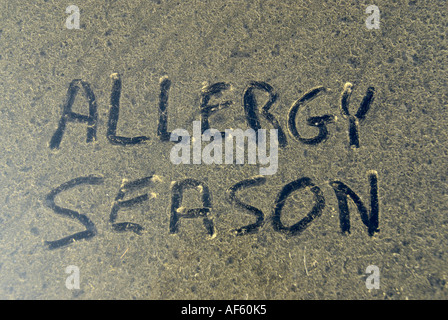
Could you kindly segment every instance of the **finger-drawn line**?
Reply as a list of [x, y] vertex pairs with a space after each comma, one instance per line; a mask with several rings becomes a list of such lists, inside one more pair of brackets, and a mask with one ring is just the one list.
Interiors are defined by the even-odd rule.
[[140, 235], [144, 228], [140, 225], [136, 223], [128, 222], [122, 222], [116, 223], [117, 216], [120, 209], [125, 208], [129, 208], [148, 200], [149, 196], [147, 193], [133, 198], [128, 200], [123, 200], [126, 194], [145, 187], [149, 186], [153, 181], [154, 175], [149, 176], [129, 182], [124, 180], [114, 201], [110, 215], [109, 221], [112, 223], [112, 227], [115, 231], [119, 232], [132, 231]]
[[130, 137], [132, 138], [127, 137], [117, 136], [116, 134], [117, 126], [119, 118], [120, 100], [122, 84], [120, 75], [117, 72], [111, 75], [113, 83], [110, 101], [110, 107], [108, 124], [107, 135], [108, 140], [113, 144], [118, 145], [135, 145], [147, 140], [149, 140], [149, 137], [144, 136]]
[[[212, 105], [208, 104], [213, 95], [216, 95], [220, 93], [225, 90], [229, 90], [231, 88], [230, 84], [223, 82], [219, 82], [202, 88], [201, 93], [200, 115], [202, 132], [203, 134], [206, 130], [210, 129], [209, 118], [212, 114], [218, 111], [229, 107], [234, 102], [230, 101], [225, 101], [221, 103]], [[221, 132], [222, 137], [225, 137], [225, 132]]]
[[269, 97], [267, 101], [261, 109], [261, 113], [266, 120], [276, 129], [278, 130], [278, 141], [280, 147], [285, 147], [287, 144], [287, 139], [285, 134], [282, 128], [277, 120], [269, 111], [272, 105], [276, 102], [278, 98], [278, 94], [274, 90], [272, 86], [265, 82], [251, 81], [248, 86], [244, 92], [243, 97], [243, 104], [246, 117], [246, 121], [251, 128], [256, 131], [262, 128], [257, 114], [258, 111], [257, 106], [258, 105], [256, 100], [254, 90], [261, 90], [269, 94]]
[[[307, 177], [303, 177], [289, 183], [283, 187], [277, 197], [272, 222], [275, 231], [285, 232], [290, 235], [297, 235], [304, 231], [309, 226], [312, 221], [321, 215], [325, 205], [325, 200], [322, 192], [320, 188], [312, 183], [311, 179]], [[281, 220], [281, 216], [282, 210], [289, 195], [295, 191], [302, 189], [303, 188], [309, 188], [314, 195], [314, 202], [315, 204], [309, 213], [297, 223], [289, 227], [284, 226]]]
[[[212, 208], [210, 192], [207, 185], [197, 180], [189, 178], [181, 181], [173, 183], [172, 188], [171, 210], [170, 225], [170, 233], [178, 233], [180, 218], [196, 218], [200, 217], [203, 218], [203, 223], [208, 234], [213, 237], [215, 233], [213, 222], [208, 216]], [[196, 188], [200, 191], [201, 199], [203, 206], [202, 208], [196, 208], [185, 210], [185, 213], [180, 213], [184, 190], [190, 188]]]
[[121, 222], [119, 223], [114, 223], [112, 226], [113, 230], [117, 232], [124, 232], [131, 231], [139, 235], [141, 235], [144, 228], [140, 225], [135, 223], [129, 222]]
[[358, 120], [361, 121], [365, 119], [365, 116], [369, 110], [374, 100], [375, 87], [368, 87], [365, 95], [358, 110], [355, 115]]
[[257, 232], [263, 224], [264, 220], [264, 213], [259, 209], [243, 202], [235, 195], [239, 190], [264, 184], [266, 182], [266, 178], [263, 176], [257, 176], [252, 178], [241, 181], [237, 183], [226, 191], [227, 196], [229, 201], [236, 204], [237, 206], [250, 212], [255, 215], [256, 219], [255, 223], [247, 225], [235, 230], [237, 236], [239, 236], [251, 233]]
[[302, 138], [299, 133], [296, 126], [296, 118], [299, 110], [304, 104], [313, 100], [319, 96], [323, 93], [327, 92], [327, 89], [321, 86], [314, 88], [307, 92], [300, 98], [295, 101], [291, 107], [288, 116], [288, 129], [291, 135], [300, 142], [305, 144], [314, 145], [324, 141], [328, 138], [328, 130], [326, 124], [333, 122], [335, 118], [333, 115], [325, 115], [321, 116], [311, 117], [307, 119], [307, 125], [316, 127], [319, 129], [318, 133], [315, 137], [311, 138]]
[[97, 232], [94, 223], [85, 215], [70, 209], [61, 207], [55, 204], [55, 198], [58, 194], [83, 184], [96, 185], [102, 184], [104, 180], [103, 177], [91, 175], [88, 176], [76, 178], [62, 184], [58, 187], [52, 190], [46, 197], [46, 206], [48, 207], [58, 214], [65, 216], [72, 219], [75, 219], [85, 226], [86, 230], [74, 234], [55, 241], [45, 241], [45, 243], [49, 249], [55, 249], [73, 243], [74, 241], [91, 238], [96, 235]]
[[362, 222], [367, 226], [369, 235], [372, 236], [375, 232], [379, 232], [379, 213], [378, 190], [378, 181], [377, 172], [372, 170], [368, 172], [368, 175], [370, 187], [370, 214], [358, 195], [344, 183], [339, 181], [334, 181], [330, 182], [330, 186], [333, 187], [335, 193], [338, 200], [338, 203], [340, 215], [340, 226], [342, 233], [350, 233], [350, 214], [347, 201], [347, 198], [350, 197], [357, 207], [361, 217]]
[[359, 136], [358, 132], [359, 122], [363, 121], [372, 104], [374, 100], [375, 87], [368, 87], [365, 95], [357, 111], [354, 116], [350, 114], [349, 110], [350, 98], [351, 98], [353, 85], [348, 81], [344, 86], [343, 90], [341, 94], [340, 105], [341, 113], [344, 118], [348, 118], [349, 122], [349, 142], [350, 146], [355, 148], [359, 148]]
[[160, 84], [159, 107], [159, 121], [158, 125], [157, 134], [160, 138], [161, 141], [170, 141], [171, 132], [168, 132], [167, 126], [168, 118], [168, 109], [167, 111], [168, 106], [169, 92], [171, 85], [171, 80], [169, 80], [167, 76], [160, 78]]
[[[49, 143], [50, 149], [58, 149], [62, 140], [66, 127], [67, 121], [76, 122], [83, 122], [87, 123], [87, 133], [86, 142], [88, 143], [96, 140], [97, 125], [98, 119], [97, 105], [94, 93], [90, 87], [89, 83], [79, 79], [75, 79], [70, 84], [67, 93], [66, 99], [62, 108], [63, 110], [62, 115], [59, 121], [58, 126]], [[89, 104], [89, 116], [73, 112], [72, 109], [74, 102], [81, 85], [83, 92]]]

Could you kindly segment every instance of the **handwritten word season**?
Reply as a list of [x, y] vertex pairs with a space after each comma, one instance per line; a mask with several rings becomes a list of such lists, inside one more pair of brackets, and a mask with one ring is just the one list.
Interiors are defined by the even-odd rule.
[[[271, 220], [274, 231], [284, 233], [291, 236], [299, 235], [310, 226], [315, 219], [321, 216], [325, 206], [325, 198], [319, 186], [315, 185], [309, 177], [302, 177], [284, 185], [275, 199]], [[216, 235], [215, 221], [212, 216], [213, 207], [211, 193], [206, 183], [190, 178], [171, 182], [171, 199], [169, 229], [169, 234], [175, 234], [179, 232], [181, 219], [202, 219], [206, 234], [213, 239]], [[341, 181], [331, 181], [330, 185], [333, 189], [338, 200], [340, 227], [342, 233], [350, 233], [350, 214], [347, 200], [350, 198], [355, 204], [363, 222], [370, 236], [379, 231], [378, 179], [376, 171], [371, 170], [367, 172], [370, 186], [370, 211], [364, 204], [358, 195], [349, 187]], [[60, 194], [81, 185], [101, 185], [105, 182], [103, 177], [95, 175], [88, 175], [67, 181], [51, 191], [46, 197], [46, 206], [59, 215], [76, 220], [84, 226], [86, 230], [52, 241], [46, 241], [48, 248], [53, 249], [65, 246], [79, 240], [93, 238], [97, 233], [96, 226], [89, 217], [74, 210], [56, 205], [55, 198]], [[120, 209], [133, 207], [151, 199], [156, 199], [153, 193], [145, 193], [125, 201], [124, 198], [130, 194], [148, 187], [153, 187], [155, 183], [163, 182], [159, 176], [153, 175], [132, 181], [124, 179], [113, 202], [109, 217], [112, 229], [117, 232], [125, 232], [130, 231], [140, 235], [144, 229], [142, 225], [132, 222], [117, 222]], [[226, 196], [229, 202], [245, 212], [253, 215], [257, 219], [254, 223], [240, 227], [234, 230], [236, 236], [240, 236], [258, 232], [265, 222], [265, 215], [263, 211], [243, 201], [237, 196], [237, 192], [262, 185], [266, 183], [266, 176], [255, 176], [237, 183], [226, 190]], [[313, 206], [306, 216], [296, 223], [289, 226], [284, 225], [281, 219], [284, 206], [291, 194], [300, 190], [309, 190], [313, 195]], [[190, 189], [197, 190], [202, 207], [196, 208], [187, 208], [181, 205], [184, 199], [184, 192]]]
[[[325, 207], [325, 198], [320, 188], [307, 177], [303, 177], [285, 184], [276, 197], [272, 214], [271, 221], [274, 231], [294, 236], [300, 234], [309, 227], [312, 222], [321, 215]], [[169, 234], [179, 233], [180, 221], [186, 219], [202, 219], [206, 234], [212, 238], [216, 236], [215, 220], [212, 215], [213, 207], [211, 193], [206, 183], [192, 178], [171, 182], [171, 202], [169, 228]], [[54, 150], [59, 148], [68, 122], [78, 122], [87, 124], [87, 143], [94, 141], [96, 137], [98, 117], [96, 98], [88, 82], [81, 80], [73, 80], [70, 84], [57, 129], [50, 140], [49, 147]], [[370, 211], [364, 204], [361, 199], [351, 188], [341, 181], [329, 181], [338, 200], [340, 228], [343, 233], [350, 233], [350, 218], [348, 199], [353, 201], [370, 236], [379, 230], [378, 176], [376, 171], [368, 170], [368, 177], [370, 192]], [[252, 81], [243, 93], [243, 108], [248, 127], [258, 133], [261, 129], [259, 113], [273, 126], [276, 134], [276, 143], [283, 148], [288, 144], [286, 136], [277, 119], [268, 111], [278, 98], [272, 86], [264, 82]], [[53, 249], [68, 245], [78, 240], [92, 238], [98, 233], [95, 225], [89, 217], [74, 210], [57, 205], [55, 200], [57, 195], [81, 185], [101, 185], [104, 181], [103, 177], [95, 175], [85, 175], [63, 183], [48, 193], [46, 197], [46, 206], [61, 216], [76, 220], [84, 226], [86, 230], [52, 241], [46, 241], [48, 248]], [[113, 230], [119, 232], [132, 232], [142, 235], [143, 225], [131, 222], [117, 222], [119, 209], [130, 208], [153, 198], [149, 192], [127, 200], [123, 199], [131, 193], [151, 186], [163, 180], [154, 173], [149, 176], [132, 181], [124, 179], [113, 202], [109, 218]], [[325, 115], [307, 118], [307, 124], [318, 129], [317, 135], [312, 138], [302, 138], [295, 123], [299, 109], [328, 90], [323, 87], [317, 87], [307, 92], [293, 103], [288, 114], [288, 131], [293, 138], [301, 143], [313, 145], [321, 143], [327, 140], [329, 133], [326, 125], [335, 119], [335, 115]], [[257, 219], [254, 223], [235, 229], [235, 235], [240, 236], [257, 232], [265, 222], [265, 215], [262, 210], [240, 200], [236, 193], [248, 188], [256, 187], [266, 183], [266, 177], [260, 175], [245, 179], [226, 189], [227, 200], [240, 209], [253, 215]], [[348, 108], [353, 86], [348, 82], [342, 90], [340, 108], [343, 117], [348, 119], [350, 147], [359, 148], [358, 126], [364, 119], [374, 99], [374, 87], [369, 87], [356, 114], [350, 115]], [[119, 115], [122, 83], [118, 73], [111, 76], [113, 82], [107, 132], [107, 138], [110, 143], [123, 146], [136, 145], [148, 140], [148, 136], [125, 137], [116, 135]], [[288, 198], [295, 192], [301, 190], [312, 191], [314, 205], [306, 216], [293, 225], [285, 226], [281, 219], [283, 209]], [[200, 115], [200, 129], [202, 133], [210, 129], [209, 116], [231, 105], [233, 101], [226, 101], [216, 104], [210, 104], [211, 98], [230, 88], [230, 84], [221, 82], [204, 87], [201, 92]], [[173, 137], [179, 136], [168, 131], [168, 98], [171, 82], [166, 76], [160, 79], [159, 112], [157, 135], [162, 143], [173, 143]], [[187, 208], [182, 206], [184, 192], [191, 188], [198, 192], [202, 207], [198, 208]], [[73, 112], [72, 108], [78, 92], [82, 89], [90, 107], [88, 115]], [[267, 93], [269, 97], [259, 112], [259, 106], [254, 94], [256, 90]], [[223, 138], [226, 132], [221, 132]]]

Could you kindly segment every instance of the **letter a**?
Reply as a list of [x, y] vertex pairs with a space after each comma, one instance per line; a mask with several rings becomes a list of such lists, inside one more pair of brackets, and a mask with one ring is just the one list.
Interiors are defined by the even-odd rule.
[[[98, 116], [95, 96], [88, 83], [79, 79], [75, 79], [70, 83], [65, 103], [62, 108], [63, 110], [58, 126], [50, 141], [49, 146], [52, 149], [58, 149], [65, 131], [67, 122], [83, 122], [87, 124], [87, 135], [86, 142], [88, 143], [96, 140], [97, 122]], [[79, 90], [81, 86], [84, 91], [84, 95], [88, 101], [89, 105], [89, 115], [85, 115], [73, 112], [72, 111], [72, 107]]]
[[366, 26], [369, 30], [374, 29], [379, 29], [380, 27], [380, 12], [379, 8], [375, 5], [371, 5], [367, 7], [365, 13], [368, 14], [372, 13], [371, 14], [366, 20]]
[[80, 29], [80, 12], [79, 8], [75, 5], [71, 5], [66, 8], [66, 13], [71, 15], [66, 19], [66, 25], [67, 29]]

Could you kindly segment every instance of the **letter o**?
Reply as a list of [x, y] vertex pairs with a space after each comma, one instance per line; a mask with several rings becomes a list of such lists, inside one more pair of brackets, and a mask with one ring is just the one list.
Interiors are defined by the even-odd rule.
[[[278, 195], [276, 200], [272, 222], [275, 231], [281, 232], [285, 232], [291, 235], [295, 235], [299, 234], [306, 229], [313, 220], [321, 215], [325, 205], [325, 200], [322, 192], [320, 188], [312, 183], [310, 178], [304, 177], [291, 182], [284, 186]], [[307, 215], [294, 225], [288, 227], [283, 225], [281, 221], [281, 214], [284, 206], [289, 195], [295, 191], [302, 189], [303, 188], [309, 188], [313, 192], [315, 205]]]

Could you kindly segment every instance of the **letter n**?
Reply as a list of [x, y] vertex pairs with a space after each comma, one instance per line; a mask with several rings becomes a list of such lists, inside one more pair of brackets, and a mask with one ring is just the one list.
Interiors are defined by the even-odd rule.
[[370, 214], [357, 194], [345, 184], [339, 181], [333, 181], [329, 183], [333, 188], [338, 199], [340, 222], [341, 231], [344, 233], [350, 233], [350, 216], [347, 199], [349, 196], [356, 205], [360, 214], [362, 222], [367, 226], [369, 235], [372, 236], [375, 232], [379, 232], [378, 225], [379, 227], [379, 215], [377, 171], [369, 171], [368, 176], [370, 184], [370, 201], [371, 203]]

